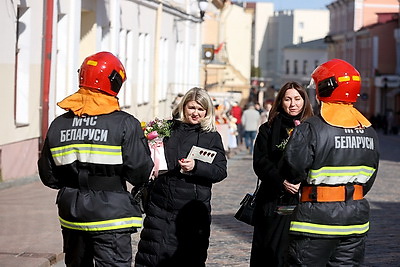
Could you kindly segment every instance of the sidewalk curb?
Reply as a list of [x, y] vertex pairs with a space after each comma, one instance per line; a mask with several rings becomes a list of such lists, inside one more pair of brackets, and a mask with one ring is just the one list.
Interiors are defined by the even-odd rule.
[[38, 174], [35, 174], [37, 175], [26, 177], [20, 178], [12, 180], [0, 182], [0, 190], [1, 190], [17, 186], [19, 186], [27, 184], [38, 181], [40, 180]]

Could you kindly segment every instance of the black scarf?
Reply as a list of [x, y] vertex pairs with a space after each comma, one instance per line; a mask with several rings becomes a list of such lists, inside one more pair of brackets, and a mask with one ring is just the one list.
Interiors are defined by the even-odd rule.
[[284, 148], [287, 141], [289, 137], [289, 133], [294, 129], [295, 125], [294, 121], [297, 120], [301, 121], [300, 120], [301, 115], [291, 116], [283, 112], [282, 112], [277, 115], [272, 123], [271, 130], [271, 150], [274, 152], [283, 151]]

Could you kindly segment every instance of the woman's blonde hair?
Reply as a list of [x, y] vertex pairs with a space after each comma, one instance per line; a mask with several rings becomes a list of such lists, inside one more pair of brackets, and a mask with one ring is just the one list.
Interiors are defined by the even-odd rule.
[[184, 108], [189, 101], [195, 101], [201, 106], [205, 109], [206, 113], [205, 117], [200, 123], [202, 130], [209, 132], [216, 132], [215, 117], [215, 110], [211, 99], [206, 90], [196, 87], [189, 90], [183, 97], [179, 104], [175, 108], [172, 113], [174, 117], [183, 122], [185, 118], [184, 113]]

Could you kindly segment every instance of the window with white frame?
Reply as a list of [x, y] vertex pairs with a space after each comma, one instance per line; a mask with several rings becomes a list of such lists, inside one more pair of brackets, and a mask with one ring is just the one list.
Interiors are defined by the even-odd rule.
[[289, 74], [290, 72], [290, 61], [288, 60], [286, 60], [285, 65], [286, 74]]
[[189, 50], [190, 48], [190, 55], [193, 55], [189, 57], [189, 71], [188, 76], [189, 86], [190, 88], [195, 86], [199, 86], [197, 84], [199, 80], [199, 68], [200, 56], [195, 56], [198, 55], [199, 55], [198, 50], [198, 46], [194, 45], [196, 44], [191, 44]]
[[158, 82], [159, 82], [158, 86], [158, 90], [159, 100], [166, 100], [167, 98], [168, 84], [168, 54], [169, 56], [168, 49], [168, 40], [165, 38], [161, 38], [160, 41], [159, 62], [159, 78]]
[[[68, 35], [64, 33], [68, 32], [69, 14], [58, 14], [57, 28], [56, 37], [56, 41], [57, 51], [55, 63], [56, 71], [57, 75], [55, 75], [55, 90], [54, 101], [56, 102], [60, 101], [71, 93], [74, 88], [70, 88], [73, 86], [69, 86], [70, 67], [68, 57]], [[54, 108], [54, 115], [58, 116], [64, 113], [66, 110], [59, 108]]]
[[314, 68], [317, 68], [319, 66], [319, 62], [320, 61], [316, 60], [314, 62]]
[[[118, 57], [121, 62], [126, 69], [126, 50], [127, 36], [127, 32], [125, 29], [121, 29], [119, 33], [119, 50]], [[118, 94], [119, 102], [121, 107], [124, 108], [127, 106], [126, 103], [126, 83], [124, 83], [121, 88]]]
[[133, 87], [132, 80], [133, 82], [132, 76], [133, 78], [134, 65], [133, 54], [135, 45], [134, 42], [134, 33], [130, 30], [127, 31], [126, 42], [126, 60], [125, 64], [127, 79], [125, 83], [125, 89], [124, 87], [125, 95], [125, 104], [127, 108], [131, 106], [132, 106], [132, 95]]
[[302, 74], [305, 75], [307, 74], [308, 62], [307, 60], [303, 60], [303, 70]]
[[144, 104], [149, 102], [150, 90], [150, 79], [149, 81], [150, 73], [150, 41], [149, 34], [145, 33], [140, 33], [138, 43], [138, 67], [137, 92], [137, 104], [139, 105]]
[[30, 57], [31, 51], [30, 47], [31, 31], [32, 22], [31, 21], [31, 13], [29, 8], [19, 6], [17, 9], [17, 20], [16, 37], [17, 35], [16, 45], [15, 64], [16, 68], [15, 75], [15, 122], [16, 126], [24, 126], [29, 124], [29, 97], [30, 75]]
[[184, 92], [183, 83], [184, 78], [183, 76], [184, 70], [184, 66], [183, 51], [184, 47], [183, 42], [177, 42], [176, 44], [175, 57], [175, 79], [174, 94], [176, 94]]

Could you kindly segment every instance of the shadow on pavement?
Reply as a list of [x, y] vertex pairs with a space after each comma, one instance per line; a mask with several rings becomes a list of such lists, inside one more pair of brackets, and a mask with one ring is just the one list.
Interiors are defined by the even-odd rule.
[[[398, 203], [392, 202], [376, 202], [370, 201], [371, 206], [370, 219], [370, 229], [366, 245], [365, 261], [364, 262], [363, 267], [380, 267], [399, 266], [400, 252], [400, 234], [398, 221], [400, 216], [400, 207]], [[235, 219], [233, 214], [219, 214], [211, 216], [214, 229], [224, 229], [227, 241], [232, 238], [242, 242], [247, 243], [250, 249], [252, 239], [253, 227], [246, 224]]]
[[232, 236], [234, 236], [234, 238], [238, 238], [244, 241], [249, 241], [247, 242], [251, 243], [253, 231], [253, 227], [242, 222], [241, 222], [234, 218], [234, 214], [219, 214], [215, 215], [212, 215], [212, 223], [215, 227], [219, 228], [224, 229]]
[[370, 229], [366, 245], [365, 262], [363, 266], [400, 266], [399, 262], [400, 256], [400, 242], [399, 244], [400, 236], [398, 222], [400, 218], [400, 210], [399, 203], [393, 202], [378, 202], [370, 201], [371, 208], [370, 215]]

